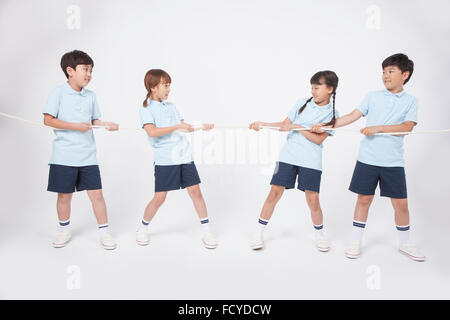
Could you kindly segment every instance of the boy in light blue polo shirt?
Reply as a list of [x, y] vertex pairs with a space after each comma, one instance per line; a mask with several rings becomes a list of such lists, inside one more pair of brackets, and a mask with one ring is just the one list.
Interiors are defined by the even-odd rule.
[[[190, 132], [194, 130], [192, 126], [186, 123], [174, 104], [167, 101], [170, 90], [171, 79], [166, 71], [159, 69], [151, 69], [146, 74], [144, 83], [148, 93], [140, 109], [140, 116], [142, 127], [146, 132], [149, 140], [154, 150], [154, 161], [155, 193], [153, 198], [146, 207], [143, 218], [136, 233], [136, 242], [140, 245], [149, 245], [148, 225], [164, 201], [168, 191], [186, 188], [199, 217], [204, 234], [202, 240], [204, 247], [211, 249], [216, 248], [217, 244], [215, 238], [209, 230], [209, 220], [206, 205], [199, 187], [200, 179], [191, 153], [190, 146], [185, 135], [181, 130]], [[213, 128], [213, 124], [203, 124], [203, 130], [209, 130]]]
[[[362, 102], [353, 112], [338, 119], [335, 126], [340, 127], [350, 124], [363, 116], [367, 119], [365, 128], [361, 129], [361, 133], [365, 135], [361, 142], [358, 158], [349, 189], [359, 195], [354, 216], [352, 241], [345, 252], [348, 258], [359, 258], [363, 231], [367, 220], [369, 208], [374, 196], [376, 187], [380, 185], [380, 195], [390, 198], [395, 211], [395, 220], [399, 238], [399, 251], [416, 261], [424, 261], [425, 257], [420, 252], [409, 240], [409, 215], [403, 154], [404, 135], [373, 135], [378, 133], [389, 132], [411, 132], [418, 121], [417, 111], [418, 107], [417, 99], [405, 92], [403, 86], [410, 80], [414, 67], [413, 61], [403, 54], [395, 54], [385, 59], [382, 64], [383, 72], [382, 79], [386, 89], [369, 93]], [[313, 128], [320, 132], [319, 126]]]
[[53, 152], [49, 163], [50, 167], [49, 172], [48, 191], [58, 192], [57, 207], [60, 229], [53, 244], [55, 248], [64, 247], [71, 239], [70, 226], [70, 205], [73, 192], [86, 190], [91, 201], [99, 225], [101, 245], [106, 249], [113, 249], [117, 246], [108, 229], [106, 206], [103, 196], [99, 167], [97, 163], [95, 141], [91, 125], [104, 125], [111, 131], [118, 130], [118, 124], [99, 120], [101, 116], [96, 95], [84, 87], [91, 81], [93, 61], [85, 52], [74, 50], [63, 55], [61, 62], [61, 67], [66, 76], [68, 81], [54, 89], [50, 94], [43, 112], [44, 116], [44, 124], [53, 127], [56, 137], [53, 143]]

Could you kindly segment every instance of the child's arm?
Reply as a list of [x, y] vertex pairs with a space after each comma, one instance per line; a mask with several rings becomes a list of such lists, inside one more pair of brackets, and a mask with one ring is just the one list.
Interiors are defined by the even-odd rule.
[[119, 129], [119, 125], [115, 123], [111, 122], [104, 122], [98, 119], [94, 119], [96, 120], [92, 120], [92, 124], [94, 125], [103, 126], [107, 126], [107, 130], [112, 131], [117, 131]]
[[395, 125], [388, 125], [372, 126], [366, 127], [360, 130], [361, 133], [367, 136], [369, 136], [377, 133], [390, 132], [411, 132], [416, 124], [412, 121], [405, 121], [404, 123]]
[[150, 123], [144, 125], [144, 129], [150, 137], [157, 137], [169, 134], [177, 130], [184, 130], [190, 132], [194, 131], [193, 127], [190, 125], [183, 122], [180, 122], [182, 123], [173, 126], [165, 127], [155, 127], [154, 124]]
[[269, 123], [258, 121], [254, 122], [249, 125], [249, 129], [252, 129], [256, 131], [259, 131], [261, 126], [265, 126], [280, 127], [284, 127], [292, 124], [291, 120], [290, 120], [287, 116], [285, 120], [281, 122], [277, 122]]
[[70, 130], [74, 130], [82, 132], [87, 132], [85, 131], [91, 130], [91, 124], [86, 122], [76, 123], [67, 122], [60, 120], [49, 114], [44, 114], [44, 125], [52, 127], [57, 129]]
[[[360, 119], [363, 115], [357, 108], [350, 113], [336, 119], [335, 125], [334, 128], [337, 128], [345, 126], [350, 124]], [[311, 132], [316, 133], [323, 133], [326, 131], [322, 129], [324, 128], [333, 128], [330, 126], [325, 126], [325, 124], [314, 124], [310, 129]]]
[[[292, 121], [287, 116], [284, 121], [280, 122], [269, 123], [263, 122], [254, 122], [250, 124], [249, 128], [259, 132], [261, 126], [266, 126], [279, 127], [281, 131], [289, 131], [293, 128], [304, 128], [301, 126], [296, 124], [292, 124]], [[324, 132], [320, 133], [315, 133], [308, 131], [297, 131], [302, 134], [309, 140], [314, 143], [319, 145], [328, 137], [328, 133]]]
[[[310, 131], [305, 130], [297, 131], [306, 137], [305, 138], [318, 145], [322, 144], [323, 142], [329, 135], [327, 132], [319, 133], [315, 133]], [[293, 128], [305, 128], [297, 124], [292, 124], [294, 125], [290, 125], [287, 131], [291, 130]], [[283, 130], [282, 130], [280, 127], [280, 131], [285, 131]]]

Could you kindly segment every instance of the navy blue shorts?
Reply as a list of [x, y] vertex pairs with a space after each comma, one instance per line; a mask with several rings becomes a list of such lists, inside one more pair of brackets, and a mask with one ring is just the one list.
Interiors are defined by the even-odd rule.
[[297, 166], [290, 164], [282, 162], [277, 162], [276, 168], [270, 183], [272, 185], [284, 186], [287, 189], [291, 189], [295, 187], [295, 181], [298, 175], [298, 183], [297, 188], [303, 191], [307, 190], [314, 191], [319, 193], [320, 189], [321, 175], [322, 171], [314, 169]]
[[74, 191], [93, 190], [102, 189], [100, 173], [98, 165], [94, 165], [79, 167], [74, 167], [54, 164], [50, 164], [48, 186], [47, 190], [50, 191], [60, 193], [73, 193]]
[[351, 191], [361, 195], [375, 195], [375, 190], [379, 181], [380, 189], [380, 196], [400, 199], [407, 198], [407, 193], [405, 171], [403, 167], [383, 167], [370, 165], [357, 161], [349, 189]]
[[173, 190], [177, 190], [181, 188], [185, 188], [190, 186], [199, 184], [201, 181], [194, 162], [184, 164], [176, 165], [155, 165], [154, 169], [155, 181], [155, 192], [168, 191]]

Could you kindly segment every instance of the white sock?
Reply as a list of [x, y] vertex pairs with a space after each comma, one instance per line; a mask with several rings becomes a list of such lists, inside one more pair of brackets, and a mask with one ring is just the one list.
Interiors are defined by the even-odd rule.
[[354, 219], [353, 223], [352, 240], [361, 242], [363, 234], [366, 224], [367, 223], [355, 220]]
[[140, 226], [139, 224], [139, 229], [146, 229], [144, 230], [148, 231], [148, 226], [150, 222], [151, 221], [147, 221], [143, 218], [141, 221]]
[[259, 218], [258, 220], [258, 224], [260, 228], [260, 232], [262, 236], [263, 235], [265, 228], [267, 225], [269, 221], [270, 220], [266, 220], [262, 218]]
[[410, 226], [409, 225], [403, 226], [399, 226], [397, 225], [396, 227], [398, 231], [399, 241], [400, 244], [403, 244], [409, 241], [410, 230]]
[[323, 224], [319, 225], [314, 225], [313, 223], [313, 226], [315, 230], [316, 236], [322, 236], [323, 234]]
[[70, 231], [70, 219], [69, 219], [65, 221], [59, 221], [59, 230], [62, 231]]
[[109, 232], [109, 228], [108, 224], [103, 224], [98, 226], [100, 234], [101, 235], [103, 235]]
[[207, 218], [202, 218], [204, 219], [200, 219], [200, 222], [204, 233], [206, 233], [210, 231], [209, 228], [209, 219]]

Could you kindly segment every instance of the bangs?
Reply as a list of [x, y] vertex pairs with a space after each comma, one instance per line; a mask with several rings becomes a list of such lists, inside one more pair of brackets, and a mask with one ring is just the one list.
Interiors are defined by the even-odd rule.
[[326, 82], [322, 73], [323, 72], [318, 72], [312, 76], [310, 80], [310, 84], [321, 85], [326, 84]]
[[171, 84], [171, 78], [169, 74], [166, 72], [164, 70], [161, 74], [160, 81], [163, 84]]

